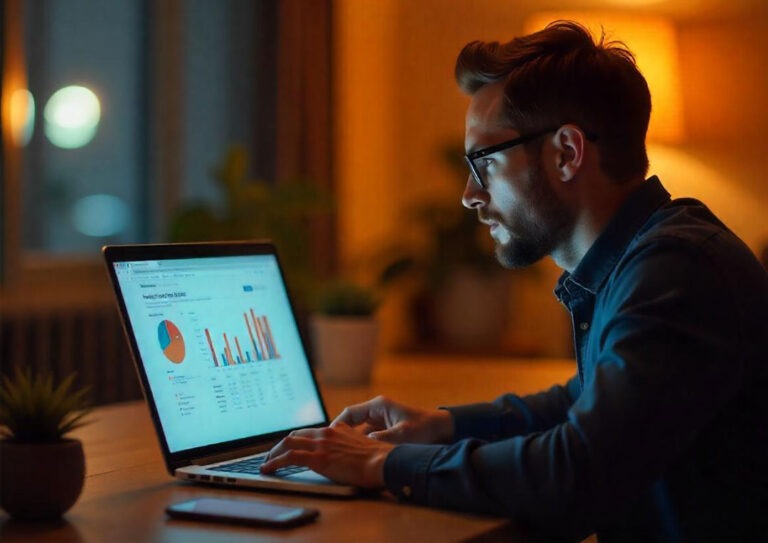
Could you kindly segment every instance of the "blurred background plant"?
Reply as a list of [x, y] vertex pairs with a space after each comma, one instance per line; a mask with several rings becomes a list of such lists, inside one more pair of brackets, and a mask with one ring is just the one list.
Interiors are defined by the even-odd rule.
[[463, 191], [461, 187], [466, 180], [468, 172], [463, 157], [463, 151], [455, 145], [446, 145], [441, 151], [444, 160], [451, 170], [451, 177], [462, 184], [455, 195], [439, 200], [430, 200], [409, 208], [406, 217], [427, 239], [427, 250], [421, 251], [417, 259], [425, 273], [424, 286], [432, 292], [442, 290], [449, 275], [457, 268], [470, 268], [481, 274], [492, 274], [497, 272], [499, 267], [493, 256], [494, 247], [486, 226], [477, 220], [477, 213], [462, 206], [460, 199]]
[[314, 305], [316, 312], [326, 316], [341, 317], [365, 317], [373, 315], [380, 304], [380, 299], [373, 289], [352, 282], [337, 280], [327, 285], [319, 292], [317, 301]]
[[181, 206], [173, 215], [169, 224], [169, 240], [175, 242], [256, 239], [270, 239], [276, 244], [291, 292], [299, 305], [305, 308], [317, 285], [318, 279], [312, 271], [310, 238], [311, 219], [329, 213], [332, 208], [332, 199], [327, 192], [305, 179], [293, 179], [272, 183], [249, 178], [249, 157], [245, 147], [237, 145], [230, 148], [223, 160], [212, 172], [211, 178], [223, 196], [218, 204], [207, 202], [188, 202]]
[[385, 297], [388, 288], [401, 277], [409, 273], [414, 264], [410, 256], [389, 261], [379, 273], [372, 284], [365, 284], [361, 282], [343, 278], [338, 278], [325, 284], [318, 289], [313, 306], [315, 312], [326, 316], [345, 317], [364, 317], [373, 316]]
[[458, 188], [449, 197], [427, 200], [406, 209], [406, 219], [424, 243], [417, 248], [397, 249], [412, 258], [418, 284], [411, 298], [411, 311], [418, 347], [434, 348], [434, 346], [494, 351], [501, 342], [510, 318], [510, 294], [514, 286], [514, 278], [521, 274], [538, 275], [537, 266], [519, 270], [504, 270], [494, 258], [494, 244], [486, 226], [478, 221], [477, 212], [463, 207], [460, 199], [468, 174], [461, 148], [452, 143], [439, 150], [450, 171], [451, 180], [455, 180]]

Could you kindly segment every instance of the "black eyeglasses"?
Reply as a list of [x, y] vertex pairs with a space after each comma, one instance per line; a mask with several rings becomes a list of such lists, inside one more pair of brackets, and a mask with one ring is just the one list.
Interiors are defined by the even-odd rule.
[[464, 156], [466, 162], [469, 168], [475, 182], [484, 190], [488, 187], [481, 177], [479, 169], [475, 163], [476, 160], [495, 153], [526, 143], [553, 131], [553, 129], [522, 136], [497, 144], [477, 150]]
[[[466, 162], [474, 180], [482, 189], [486, 189], [487, 187], [480, 174], [480, 170], [475, 162], [476, 160], [497, 152], [505, 150], [529, 142], [546, 134], [558, 130], [554, 128], [543, 131], [523, 136], [497, 144], [477, 150], [464, 156]], [[595, 141], [597, 138], [595, 134], [586, 132], [585, 136], [590, 141]]]

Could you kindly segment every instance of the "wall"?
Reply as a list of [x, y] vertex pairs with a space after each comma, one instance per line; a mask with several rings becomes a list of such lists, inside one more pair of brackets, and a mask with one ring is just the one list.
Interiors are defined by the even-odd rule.
[[768, 120], [768, 18], [764, 13], [721, 21], [684, 22], [679, 24], [679, 40], [687, 135], [686, 142], [679, 148], [665, 151], [679, 155], [682, 162], [665, 177], [677, 185], [669, 187], [673, 193], [688, 194], [702, 198], [756, 253], [768, 243], [768, 188], [764, 165], [766, 150], [764, 132]]
[[[474, 39], [507, 40], [520, 31], [533, 3], [484, 0], [370, 0], [337, 0], [335, 25], [336, 97], [336, 167], [341, 199], [339, 223], [342, 262], [351, 268], [377, 248], [397, 240], [418, 238], [417, 233], [408, 230], [402, 214], [412, 203], [428, 198], [454, 198], [458, 207], [464, 179], [457, 179], [439, 155], [446, 143], [462, 145], [464, 116], [467, 100], [457, 89], [453, 79], [454, 58], [464, 44]], [[758, 132], [768, 121], [768, 106], [762, 97], [768, 94], [764, 52], [768, 49], [768, 16], [750, 16], [729, 4], [727, 20], [694, 18], [688, 13], [674, 12], [679, 41], [686, 137], [682, 146], [651, 148], [651, 171], [661, 175], [673, 194], [703, 197], [755, 251], [768, 239], [768, 191], [761, 175], [764, 147]], [[518, 288], [511, 293], [515, 309], [509, 334], [541, 346], [542, 355], [568, 355], [570, 332], [565, 314], [550, 293], [559, 271], [549, 260], [538, 267], [539, 274], [516, 280]], [[410, 332], [401, 294], [389, 298], [382, 312], [386, 348], [407, 344]], [[708, 2], [710, 12], [717, 16], [717, 2]]]

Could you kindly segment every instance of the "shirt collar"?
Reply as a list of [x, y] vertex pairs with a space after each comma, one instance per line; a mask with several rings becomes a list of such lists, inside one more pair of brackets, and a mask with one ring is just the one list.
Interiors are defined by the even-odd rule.
[[559, 279], [554, 294], [562, 301], [572, 293], [569, 287], [573, 284], [595, 295], [626, 250], [629, 243], [654, 211], [670, 200], [670, 196], [656, 176], [652, 176], [631, 193], [590, 248], [572, 273], [564, 272]]

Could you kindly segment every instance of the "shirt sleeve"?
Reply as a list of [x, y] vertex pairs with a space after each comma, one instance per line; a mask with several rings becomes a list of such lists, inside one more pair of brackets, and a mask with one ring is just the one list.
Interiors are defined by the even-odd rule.
[[[737, 390], [743, 373], [737, 311], [721, 270], [702, 253], [673, 247], [638, 253], [615, 274], [622, 281], [610, 286], [600, 311], [609, 317], [592, 341], [599, 342], [597, 358], [580, 395], [562, 422], [542, 432], [531, 404], [508, 396], [475, 420], [496, 420], [487, 424], [459, 424], [462, 432], [478, 427], [485, 440], [465, 439], [448, 446], [400, 445], [393, 450], [385, 464], [385, 484], [399, 499], [450, 509], [502, 515], [555, 528], [568, 536], [582, 537], [592, 532], [598, 520], [620, 512], [672, 464]], [[488, 443], [496, 433], [523, 431], [532, 428], [534, 432]], [[458, 420], [463, 420], [464, 411], [459, 410]]]
[[575, 375], [566, 385], [555, 385], [546, 391], [526, 396], [507, 394], [500, 396], [491, 403], [481, 403], [445, 408], [452, 414], [455, 430], [454, 435], [457, 440], [468, 438], [477, 438], [488, 441], [492, 441], [549, 429], [566, 420], [568, 410], [580, 393], [580, 383]]

